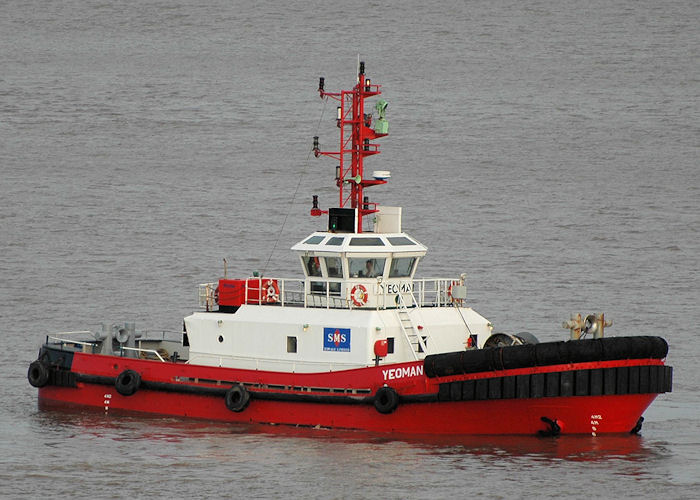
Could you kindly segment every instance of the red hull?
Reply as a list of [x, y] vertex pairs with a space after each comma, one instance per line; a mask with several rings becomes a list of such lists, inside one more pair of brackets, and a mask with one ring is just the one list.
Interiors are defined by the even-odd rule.
[[[437, 395], [440, 384], [462, 380], [560, 371], [565, 370], [600, 369], [629, 366], [664, 366], [660, 360], [623, 360], [519, 369], [430, 379], [422, 374], [422, 362], [399, 364], [401, 370], [390, 373], [388, 367], [374, 367], [348, 371], [310, 374], [289, 374], [208, 367], [75, 353], [71, 372], [112, 379], [126, 369], [137, 371], [144, 381], [167, 383], [179, 387], [185, 382], [203, 387], [227, 389], [233, 381], [244, 382], [251, 392], [251, 403], [240, 412], [230, 411], [220, 396], [141, 388], [130, 396], [123, 396], [111, 385], [78, 381], [74, 387], [47, 385], [39, 389], [40, 402], [93, 407], [108, 412], [120, 410], [233, 422], [281, 424], [416, 434], [460, 434], [469, 435], [522, 434], [531, 435], [550, 430], [542, 417], [555, 420], [565, 434], [629, 433], [658, 394], [654, 393], [459, 401], [419, 401], [422, 395]], [[279, 400], [261, 399], [272, 392], [271, 385], [293, 395], [320, 388], [343, 387], [367, 398], [386, 382], [401, 395], [402, 401], [395, 410], [387, 414], [378, 412], [373, 404], [344, 404], [339, 402]]]
[[551, 415], [557, 420], [565, 434], [629, 433], [645, 410], [655, 398], [657, 394], [645, 394], [621, 396], [600, 396], [560, 398], [543, 398], [536, 401], [528, 400], [416, 403], [402, 404], [390, 415], [379, 414], [371, 405], [345, 405], [263, 401], [255, 401], [242, 413], [231, 413], [220, 398], [192, 395], [176, 395], [154, 391], [141, 391], [132, 397], [125, 397], [108, 388], [92, 385], [86, 385], [79, 389], [55, 387], [40, 388], [40, 401], [94, 407], [110, 411], [117, 409], [148, 413], [235, 422], [282, 424], [414, 434], [437, 434], [490, 435], [517, 434], [534, 435], [548, 428], [541, 420], [542, 415]]

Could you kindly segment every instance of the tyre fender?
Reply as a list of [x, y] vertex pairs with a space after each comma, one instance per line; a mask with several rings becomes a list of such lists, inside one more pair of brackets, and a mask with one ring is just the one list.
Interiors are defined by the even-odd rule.
[[386, 414], [390, 414], [397, 409], [399, 402], [399, 395], [392, 387], [384, 386], [377, 390], [374, 399], [374, 406], [379, 413]]
[[226, 406], [229, 410], [237, 413], [243, 411], [248, 405], [250, 401], [250, 394], [243, 384], [237, 383], [227, 390], [225, 397], [225, 402]]
[[115, 388], [119, 394], [126, 396], [130, 396], [137, 392], [140, 386], [141, 381], [141, 377], [139, 373], [133, 370], [128, 369], [121, 372], [115, 380]]
[[44, 361], [36, 360], [30, 364], [28, 371], [28, 380], [31, 385], [38, 388], [44, 387], [48, 383], [50, 374], [49, 367]]

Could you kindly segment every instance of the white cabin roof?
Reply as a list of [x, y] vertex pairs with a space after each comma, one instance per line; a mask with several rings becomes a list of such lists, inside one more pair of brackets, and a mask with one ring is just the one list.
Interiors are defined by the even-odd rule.
[[293, 246], [290, 250], [301, 252], [328, 252], [336, 254], [341, 253], [390, 253], [394, 254], [401, 253], [424, 255], [427, 251], [427, 247], [405, 233], [345, 233], [315, 232]]

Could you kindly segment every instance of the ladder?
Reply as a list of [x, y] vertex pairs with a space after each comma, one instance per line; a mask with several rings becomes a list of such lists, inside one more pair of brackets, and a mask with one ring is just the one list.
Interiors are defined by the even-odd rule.
[[[423, 338], [415, 326], [410, 316], [408, 308], [403, 298], [403, 294], [399, 293], [397, 296], [399, 300], [397, 304], [398, 306], [397, 313], [401, 329], [411, 349], [414, 360], [420, 360], [420, 354], [426, 355], [427, 353], [426, 339]], [[412, 301], [412, 305], [418, 306], [412, 293], [411, 295]]]

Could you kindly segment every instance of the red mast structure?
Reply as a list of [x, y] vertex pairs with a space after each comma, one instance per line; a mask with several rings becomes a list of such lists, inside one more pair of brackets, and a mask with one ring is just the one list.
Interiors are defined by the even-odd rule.
[[[383, 116], [387, 101], [380, 100], [376, 105], [380, 116], [374, 129], [372, 126], [372, 114], [365, 114], [364, 100], [381, 94], [380, 85], [374, 84], [365, 75], [364, 62], [360, 62], [357, 83], [353, 89], [339, 92], [326, 92], [324, 88], [325, 79], [321, 76], [318, 90], [321, 98], [332, 98], [339, 102], [337, 109], [337, 125], [340, 130], [340, 151], [321, 151], [319, 147], [318, 136], [314, 137], [313, 151], [316, 157], [328, 156], [338, 160], [339, 164], [336, 168], [336, 182], [339, 189], [340, 208], [350, 208], [358, 210], [354, 226], [357, 233], [361, 233], [363, 217], [378, 211], [376, 203], [371, 203], [364, 195], [364, 188], [387, 183], [386, 178], [365, 179], [363, 165], [365, 157], [380, 153], [379, 144], [370, 142], [388, 134], [388, 124]], [[316, 195], [310, 215], [319, 216], [327, 212], [319, 209]]]

